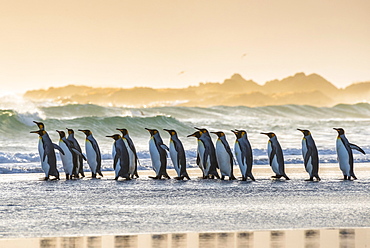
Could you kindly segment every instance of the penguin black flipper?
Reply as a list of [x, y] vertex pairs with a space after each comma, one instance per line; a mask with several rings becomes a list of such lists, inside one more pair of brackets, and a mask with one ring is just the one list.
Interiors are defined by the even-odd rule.
[[271, 151], [269, 158], [269, 163], [272, 168], [273, 159], [275, 155], [276, 157], [276, 147], [274, 146], [270, 147], [272, 148]]
[[57, 149], [61, 154], [65, 155], [65, 154], [62, 148], [56, 144], [53, 143], [54, 149]]
[[179, 166], [180, 164], [180, 177], [185, 177], [189, 180], [190, 179], [187, 173], [186, 168], [186, 156], [184, 150], [184, 149], [181, 145], [181, 144], [177, 142], [173, 142], [175, 149], [177, 152], [177, 161]]
[[363, 151], [363, 149], [356, 145], [355, 144], [349, 143], [350, 148], [358, 151], [365, 155], [367, 154]]
[[118, 152], [117, 151], [113, 160], [113, 169], [115, 170], [116, 169], [116, 165], [120, 156]]
[[85, 160], [87, 160], [85, 156], [79, 151], [75, 148], [71, 148], [72, 152], [76, 154], [77, 155], [82, 156], [83, 160], [87, 161]]
[[311, 148], [307, 146], [307, 151], [304, 158], [304, 164], [306, 168], [308, 164], [308, 162], [310, 157], [312, 157], [312, 150]]
[[160, 147], [165, 150], [169, 151], [169, 149], [165, 144], [161, 144]]
[[233, 154], [230, 147], [226, 142], [225, 140], [221, 139], [220, 139], [222, 143], [223, 144], [225, 149], [229, 155], [230, 157], [230, 163], [232, 166], [234, 161], [233, 158]]
[[96, 150], [96, 156], [97, 164], [96, 173], [103, 177], [103, 175], [101, 171], [101, 155], [99, 147], [96, 141], [94, 140], [96, 139], [89, 139], [89, 140], [91, 143], [94, 150], [95, 152]]

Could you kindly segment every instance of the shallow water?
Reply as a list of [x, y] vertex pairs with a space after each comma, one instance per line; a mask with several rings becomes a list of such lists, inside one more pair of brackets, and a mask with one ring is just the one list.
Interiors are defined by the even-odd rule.
[[230, 248], [296, 248], [333, 247], [364, 248], [370, 245], [370, 228], [359, 228], [351, 229], [317, 229], [295, 230], [252, 231], [222, 232], [204, 232], [196, 233], [192, 232], [182, 233], [161, 233], [141, 234], [119, 235], [89, 236], [53, 237], [12, 239], [0, 239], [0, 247], [15, 248], [27, 246], [29, 248], [55, 248], [59, 247], [68, 248], [136, 248], [142, 247], [163, 248], [205, 248], [209, 247]]
[[307, 177], [304, 173], [288, 175], [293, 179], [289, 181], [273, 181], [265, 177], [257, 176], [257, 182], [204, 180], [193, 177], [191, 181], [161, 180], [152, 180], [143, 175], [140, 179], [128, 181], [115, 181], [110, 179], [88, 179], [69, 181], [39, 181], [40, 174], [22, 174], [0, 175], [0, 238], [22, 237], [69, 236], [80, 235], [165, 232], [201, 232], [245, 230], [265, 230], [294, 228], [363, 227], [370, 227], [370, 182], [365, 171], [359, 170], [357, 174], [359, 181], [339, 181], [337, 174], [326, 173], [321, 182], [307, 182], [303, 180]]

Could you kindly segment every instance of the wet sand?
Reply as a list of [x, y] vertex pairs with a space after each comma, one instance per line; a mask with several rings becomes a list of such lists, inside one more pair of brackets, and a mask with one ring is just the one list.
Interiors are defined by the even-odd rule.
[[[304, 182], [308, 177], [302, 166], [288, 164], [285, 171], [292, 180], [287, 182], [270, 180], [272, 173], [271, 168], [266, 165], [254, 166], [253, 173], [258, 181], [254, 182], [207, 180], [199, 179], [201, 171], [196, 168], [187, 170], [192, 180], [181, 182], [174, 180], [150, 180], [147, 176], [154, 176], [154, 171], [139, 171], [140, 179], [136, 180], [115, 182], [113, 172], [104, 172], [105, 177], [98, 181], [87, 178], [80, 180], [65, 181], [63, 173], [60, 181], [46, 182], [38, 181], [44, 175], [35, 173], [13, 174], [0, 174], [0, 185], [2, 189], [0, 208], [0, 247], [131, 247], [365, 247], [369, 246], [370, 228], [369, 164], [356, 164], [355, 172], [359, 180], [354, 181], [342, 181], [342, 176], [337, 164], [323, 164], [320, 170], [321, 182]], [[171, 177], [175, 176], [175, 170], [167, 170]], [[235, 168], [235, 176], [240, 176], [239, 170]]]

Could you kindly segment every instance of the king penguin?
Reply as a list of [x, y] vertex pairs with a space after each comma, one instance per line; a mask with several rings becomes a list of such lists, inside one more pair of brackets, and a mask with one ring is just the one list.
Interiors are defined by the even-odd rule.
[[77, 130], [82, 132], [86, 135], [85, 146], [87, 158], [87, 161], [91, 170], [92, 174], [92, 178], [96, 178], [97, 173], [98, 174], [102, 177], [103, 177], [103, 175], [101, 171], [101, 155], [99, 147], [97, 142], [93, 136], [91, 131], [89, 130], [79, 130], [81, 129]]
[[166, 171], [167, 163], [167, 154], [166, 150], [170, 149], [164, 144], [162, 139], [158, 131], [159, 130], [144, 128], [150, 133], [151, 137], [149, 143], [149, 149], [151, 157], [151, 159], [154, 171], [155, 171], [156, 175], [155, 177], [149, 177], [155, 179], [159, 179], [163, 176], [168, 179], [170, 179], [170, 178]]
[[231, 130], [236, 136], [236, 138], [234, 148], [235, 155], [237, 159], [242, 176], [242, 181], [246, 181], [248, 177], [253, 181], [255, 181], [255, 179], [252, 173], [253, 159], [253, 155], [251, 146], [249, 141], [247, 137], [247, 132], [244, 130]]
[[282, 149], [278, 141], [276, 135], [272, 132], [268, 132], [270, 133], [260, 133], [266, 135], [269, 137], [268, 146], [268, 154], [270, 166], [271, 166], [273, 171], [276, 175], [271, 177], [273, 178], [277, 178], [278, 179], [282, 177], [283, 177], [287, 180], [289, 180], [288, 176], [285, 173], [284, 163], [284, 159]]
[[199, 130], [201, 134], [200, 139], [203, 143], [205, 148], [203, 162], [203, 164], [205, 168], [205, 174], [206, 178], [212, 178], [212, 180], [215, 176], [216, 178], [220, 179], [219, 175], [217, 171], [217, 168], [219, 168], [217, 161], [215, 147], [207, 129], [194, 127], [196, 128], [195, 129]]
[[74, 164], [73, 170], [73, 174], [75, 178], [79, 178], [80, 174], [82, 178], [85, 177], [83, 169], [83, 160], [87, 161], [86, 160], [85, 156], [83, 156], [81, 147], [80, 146], [77, 140], [75, 139], [74, 134], [74, 130], [72, 129], [66, 128], [68, 131], [68, 136], [67, 140], [73, 143], [73, 147], [82, 155], [80, 155], [77, 153], [73, 153], [73, 166]]
[[106, 136], [114, 139], [113, 148], [112, 146], [113, 167], [115, 171], [115, 180], [118, 180], [119, 177], [126, 178], [124, 179], [129, 180], [131, 179], [129, 173], [129, 154], [126, 146], [120, 134], [115, 134], [111, 136]]
[[200, 140], [200, 138], [202, 134], [200, 131], [197, 131], [192, 134], [191, 134], [186, 137], [196, 137], [197, 139], [197, 156], [196, 163], [201, 170], [203, 175], [202, 178], [205, 179], [206, 179], [205, 171], [205, 167], [203, 163], [203, 162], [205, 147], [202, 140]]
[[358, 150], [360, 152], [364, 154], [366, 153], [358, 146], [349, 142], [345, 135], [345, 133], [344, 129], [340, 128], [332, 128], [338, 132], [338, 136], [336, 142], [337, 158], [338, 156], [339, 165], [344, 177], [344, 180], [351, 180], [351, 176], [353, 179], [357, 179], [357, 178], [354, 173], [354, 165], [352, 149]]
[[318, 151], [315, 142], [312, 137], [310, 130], [296, 129], [302, 132], [304, 136], [302, 140], [302, 153], [304, 161], [304, 166], [310, 177], [311, 178], [307, 181], [313, 181], [315, 177], [319, 182], [321, 180], [318, 174], [319, 168], [319, 162]]
[[45, 130], [40, 130], [36, 131], [31, 131], [30, 133], [38, 133], [41, 140], [42, 148], [40, 151], [40, 140], [39, 143], [39, 153], [41, 161], [41, 165], [43, 170], [45, 174], [45, 176], [44, 180], [46, 180], [50, 179], [50, 176], [54, 176], [55, 180], [59, 180], [59, 173], [57, 169], [57, 164], [56, 157], [54, 149], [59, 149], [60, 153], [64, 155], [64, 151], [57, 145], [52, 143], [52, 142], [49, 136]]
[[135, 146], [131, 138], [130, 137], [127, 129], [121, 129], [117, 128], [116, 130], [120, 131], [122, 134], [122, 138], [127, 148], [129, 156], [129, 173], [132, 179], [133, 178], [139, 178], [139, 176], [137, 172], [137, 166], [139, 161], [138, 158]]
[[174, 179], [182, 180], [185, 178], [190, 179], [186, 170], [186, 160], [185, 151], [182, 143], [178, 137], [177, 133], [175, 130], [163, 129], [166, 131], [171, 135], [170, 137], [170, 141], [169, 150], [171, 159], [178, 176]]
[[73, 156], [74, 158], [75, 154], [84, 157], [78, 150], [74, 148], [73, 143], [66, 139], [65, 132], [63, 131], [56, 130], [56, 132], [58, 132], [60, 137], [59, 141], [59, 145], [62, 149], [64, 151], [64, 155], [62, 154], [61, 153], [61, 158], [63, 166], [66, 176], [66, 180], [72, 179], [73, 171], [74, 167], [73, 160]]
[[221, 175], [221, 180], [225, 180], [225, 176], [228, 176], [230, 181], [231, 180], [236, 180], [236, 179], [233, 174], [233, 164], [234, 166], [233, 160], [234, 160], [232, 152], [228, 142], [227, 141], [224, 132], [220, 131], [216, 132], [210, 132], [218, 136], [218, 138], [216, 142], [216, 156], [218, 164], [220, 169]]

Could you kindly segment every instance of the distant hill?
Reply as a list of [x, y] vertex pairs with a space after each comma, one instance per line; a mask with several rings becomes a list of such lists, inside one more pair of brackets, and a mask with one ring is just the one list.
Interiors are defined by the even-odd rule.
[[27, 98], [36, 101], [50, 100], [65, 103], [96, 104], [100, 105], [127, 106], [161, 106], [177, 104], [183, 106], [196, 106], [205, 107], [217, 105], [236, 106], [240, 105], [253, 107], [258, 106], [290, 104], [321, 106], [331, 106], [340, 103], [356, 103], [360, 101], [370, 101], [370, 82], [366, 82], [353, 84], [343, 89], [339, 89], [318, 74], [313, 74], [307, 75], [303, 73], [299, 73], [280, 80], [273, 80], [265, 83], [265, 85], [260, 85], [253, 81], [244, 79], [241, 75], [235, 74], [221, 83], [201, 83], [197, 86], [190, 86], [186, 88], [178, 89], [155, 89], [146, 87], [124, 88], [98, 88], [83, 86], [70, 85], [56, 88], [52, 87], [46, 90], [37, 90], [27, 91], [23, 96]]

